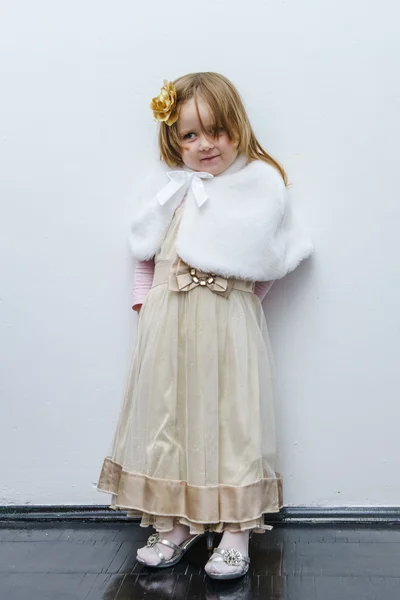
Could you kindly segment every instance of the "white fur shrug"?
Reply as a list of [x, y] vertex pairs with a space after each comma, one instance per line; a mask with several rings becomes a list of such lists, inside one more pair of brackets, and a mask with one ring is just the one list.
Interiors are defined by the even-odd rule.
[[200, 173], [186, 168], [170, 169], [162, 163], [157, 165], [142, 196], [142, 206], [131, 224], [130, 233], [130, 245], [135, 258], [142, 260], [151, 259], [160, 248], [176, 209], [186, 196], [176, 244], [177, 253], [187, 264], [203, 271], [227, 277], [258, 281], [268, 281], [282, 278], [313, 252], [313, 245], [301, 229], [293, 214], [288, 191], [278, 170], [263, 161], [249, 161], [240, 155], [227, 170], [215, 177], [207, 173]]

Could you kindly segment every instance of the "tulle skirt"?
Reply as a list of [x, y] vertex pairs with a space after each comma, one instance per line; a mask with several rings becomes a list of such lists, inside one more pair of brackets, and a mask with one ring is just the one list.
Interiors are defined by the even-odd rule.
[[[191, 532], [252, 529], [261, 532], [270, 526], [264, 524], [264, 515], [278, 512], [282, 506], [282, 480], [276, 469], [277, 455], [275, 428], [273, 386], [273, 363], [265, 317], [259, 298], [252, 292], [233, 288], [227, 297], [200, 285], [189, 291], [171, 291], [171, 277], [154, 282], [140, 312], [136, 346], [132, 360], [123, 404], [111, 449], [103, 464], [97, 489], [112, 494], [111, 508], [127, 510], [129, 515], [140, 516], [142, 526], [154, 525], [158, 531], [169, 531], [177, 521], [189, 525]], [[175, 242], [179, 218], [179, 212], [168, 233], [161, 251], [156, 258], [157, 267], [170, 261], [172, 273], [176, 266]]]

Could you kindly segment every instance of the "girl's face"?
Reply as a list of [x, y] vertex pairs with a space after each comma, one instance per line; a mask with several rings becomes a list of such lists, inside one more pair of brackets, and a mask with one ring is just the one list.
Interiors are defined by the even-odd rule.
[[177, 125], [178, 133], [182, 147], [181, 153], [184, 164], [195, 171], [204, 171], [214, 175], [219, 175], [232, 165], [238, 154], [236, 142], [230, 140], [223, 128], [214, 133], [215, 125], [208, 105], [199, 97], [198, 106], [200, 117], [207, 135], [203, 134], [193, 98], [187, 101], [181, 105]]

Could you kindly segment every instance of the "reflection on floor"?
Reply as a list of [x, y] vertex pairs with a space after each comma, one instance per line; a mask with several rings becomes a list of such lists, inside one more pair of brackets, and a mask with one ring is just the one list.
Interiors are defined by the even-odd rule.
[[248, 575], [243, 579], [227, 583], [211, 581], [204, 573], [203, 567], [208, 557], [205, 540], [200, 540], [174, 569], [153, 570], [142, 567], [135, 560], [137, 548], [143, 545], [150, 531], [139, 527], [136, 523], [99, 523], [11, 524], [4, 521], [0, 526], [0, 600], [155, 600], [172, 599], [245, 600], [249, 599], [276, 600], [400, 600], [400, 525], [338, 526], [328, 525], [275, 525], [273, 530], [253, 537], [250, 550], [251, 566]]

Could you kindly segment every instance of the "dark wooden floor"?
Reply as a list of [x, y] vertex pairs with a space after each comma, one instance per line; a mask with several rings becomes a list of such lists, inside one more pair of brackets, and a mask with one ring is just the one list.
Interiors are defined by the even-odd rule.
[[5, 522], [0, 525], [0, 600], [118, 600], [207, 599], [340, 600], [400, 600], [400, 525], [372, 526], [322, 526], [276, 525], [273, 530], [253, 537], [250, 551], [251, 565], [249, 573], [244, 579], [229, 583], [213, 582], [204, 575], [203, 567], [208, 557], [204, 540], [199, 541], [174, 569], [157, 571], [143, 568], [135, 560], [136, 550], [147, 538], [149, 531], [133, 523], [103, 524], [80, 523], [12, 525]]

